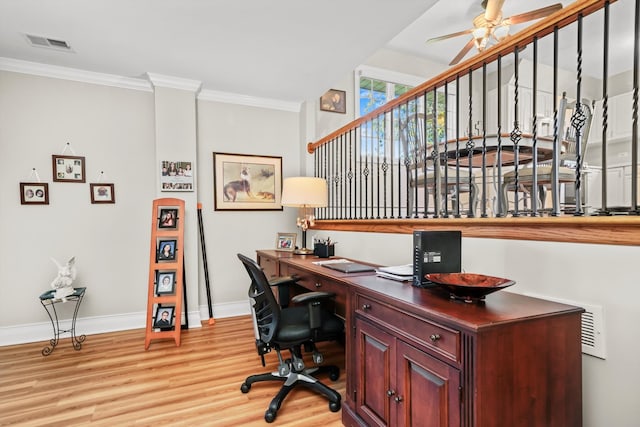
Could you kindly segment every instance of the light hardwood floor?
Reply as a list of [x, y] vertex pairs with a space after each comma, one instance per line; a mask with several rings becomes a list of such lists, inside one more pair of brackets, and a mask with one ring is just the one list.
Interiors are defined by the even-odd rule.
[[[51, 355], [45, 357], [40, 354], [46, 342], [0, 347], [0, 425], [39, 426], [230, 426], [267, 425], [263, 414], [282, 383], [255, 383], [248, 394], [240, 392], [240, 386], [247, 375], [276, 370], [277, 362], [275, 352], [266, 355], [267, 367], [263, 367], [255, 350], [252, 321], [249, 316], [216, 320], [214, 325], [204, 324], [202, 328], [183, 331], [181, 347], [176, 347], [173, 341], [154, 340], [148, 351], [144, 350], [145, 333], [143, 329], [87, 336], [80, 351], [74, 351], [66, 335]], [[303, 388], [291, 392], [283, 404], [273, 425], [280, 426], [341, 426], [341, 412], [330, 412], [326, 399]], [[337, 343], [324, 343], [319, 346], [325, 357], [325, 363], [337, 364], [341, 370], [339, 381], [332, 382], [325, 376], [320, 379], [345, 397], [344, 347]], [[78, 332], [82, 334], [82, 322], [78, 321]]]

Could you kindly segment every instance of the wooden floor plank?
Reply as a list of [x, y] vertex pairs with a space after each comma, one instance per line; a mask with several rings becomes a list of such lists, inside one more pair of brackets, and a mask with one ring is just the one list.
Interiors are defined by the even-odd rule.
[[[144, 350], [145, 330], [134, 330], [88, 336], [80, 351], [73, 350], [69, 339], [63, 339], [51, 355], [42, 357], [41, 351], [47, 342], [0, 347], [0, 426], [131, 426], [265, 426], [264, 412], [281, 386], [280, 382], [254, 384], [248, 394], [243, 394], [239, 388], [246, 377], [253, 374], [278, 370], [276, 353], [266, 355], [267, 366], [263, 367], [255, 350], [252, 319], [248, 316], [216, 320], [214, 325], [204, 324], [202, 328], [183, 331], [181, 347], [176, 347], [173, 340], [153, 340], [148, 351]], [[329, 412], [328, 400], [302, 387], [290, 393], [280, 409], [274, 426], [297, 426], [303, 421], [306, 426], [341, 426], [341, 412]], [[344, 364], [344, 349], [340, 343], [323, 343], [319, 346], [325, 358], [325, 363], [338, 365], [342, 371], [339, 380], [332, 383], [326, 376], [319, 378], [344, 396], [345, 387]], [[312, 366], [310, 355], [305, 355], [305, 364]]]

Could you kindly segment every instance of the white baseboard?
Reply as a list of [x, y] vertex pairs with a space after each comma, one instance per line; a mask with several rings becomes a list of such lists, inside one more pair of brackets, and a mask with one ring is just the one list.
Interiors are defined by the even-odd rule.
[[[104, 316], [82, 317], [76, 320], [76, 335], [89, 335], [134, 329], [145, 328], [145, 322], [146, 312], [136, 312]], [[6, 327], [0, 327], [0, 346], [4, 346], [44, 341], [48, 341], [53, 338], [53, 330], [51, 322], [41, 322], [39, 323], [25, 324]], [[232, 317], [250, 314], [250, 307], [248, 301], [214, 304], [213, 310], [214, 318]], [[201, 322], [209, 318], [207, 306], [200, 306], [199, 311], [189, 311], [188, 316], [190, 329], [202, 327]], [[69, 330], [71, 325], [71, 319], [59, 319], [60, 330]], [[66, 333], [61, 335], [61, 340], [66, 338], [70, 335]]]

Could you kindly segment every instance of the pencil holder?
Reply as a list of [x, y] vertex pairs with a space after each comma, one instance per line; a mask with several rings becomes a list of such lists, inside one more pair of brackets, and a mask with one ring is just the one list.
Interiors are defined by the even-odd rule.
[[314, 254], [319, 257], [322, 258], [328, 258], [332, 256], [334, 256], [334, 245], [332, 244], [329, 245], [320, 243], [315, 243], [314, 246]]

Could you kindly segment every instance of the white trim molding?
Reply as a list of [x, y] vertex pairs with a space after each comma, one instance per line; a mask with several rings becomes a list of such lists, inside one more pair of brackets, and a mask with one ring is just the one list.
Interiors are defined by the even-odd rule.
[[196, 80], [186, 79], [178, 77], [163, 75], [155, 73], [151, 73], [147, 72], [147, 76], [149, 80], [154, 87], [163, 87], [183, 90], [198, 93], [202, 86], [202, 82]]
[[[144, 329], [146, 325], [146, 312], [135, 312], [115, 315], [87, 317], [78, 318], [76, 322], [76, 334], [89, 336], [96, 334], [135, 329]], [[43, 341], [43, 346], [48, 344], [53, 337], [52, 325], [50, 321], [4, 327], [0, 327], [0, 346], [5, 346]], [[248, 300], [228, 303], [214, 304], [213, 308], [214, 318], [221, 318], [241, 316], [251, 314], [250, 307]], [[190, 329], [202, 327], [202, 321], [209, 318], [207, 305], [188, 313], [189, 325]], [[69, 333], [62, 333], [60, 339], [59, 346], [71, 345]], [[70, 330], [71, 319], [59, 319], [60, 330]]]
[[0, 70], [66, 80], [130, 89], [148, 92], [153, 92], [152, 87], [148, 80], [141, 78], [133, 78], [64, 67], [26, 61], [3, 57], [0, 57]]
[[218, 102], [265, 108], [299, 113], [301, 109], [301, 103], [278, 100], [224, 92], [211, 90], [202, 90], [198, 96], [198, 100]]

